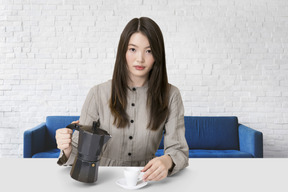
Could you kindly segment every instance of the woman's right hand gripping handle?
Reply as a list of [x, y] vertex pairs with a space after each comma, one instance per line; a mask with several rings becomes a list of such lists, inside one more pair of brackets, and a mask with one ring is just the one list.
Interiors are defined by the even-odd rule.
[[[66, 157], [69, 158], [70, 155], [72, 150], [72, 138], [73, 130], [68, 128], [61, 128], [57, 130], [56, 129], [56, 134], [55, 139], [56, 137], [57, 148], [63, 151]], [[75, 123], [79, 123], [79, 121], [73, 121], [72, 124]]]

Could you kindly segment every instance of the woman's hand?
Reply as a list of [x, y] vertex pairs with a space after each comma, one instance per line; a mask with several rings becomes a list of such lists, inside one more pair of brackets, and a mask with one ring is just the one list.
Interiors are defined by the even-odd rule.
[[146, 172], [143, 176], [143, 180], [146, 181], [158, 181], [163, 179], [167, 177], [169, 169], [172, 167], [173, 163], [173, 162], [170, 156], [168, 155], [162, 155], [164, 156], [153, 158], [155, 159], [150, 160], [146, 166], [140, 171], [145, 172]]
[[[69, 158], [70, 155], [72, 150], [72, 144], [71, 146], [72, 140], [72, 136], [73, 130], [72, 130], [68, 128], [62, 128], [57, 130], [56, 129], [56, 134], [55, 139], [56, 137], [57, 148], [58, 148], [63, 151], [66, 157]], [[79, 123], [79, 119], [78, 121], [73, 121], [72, 124], [74, 124]]]

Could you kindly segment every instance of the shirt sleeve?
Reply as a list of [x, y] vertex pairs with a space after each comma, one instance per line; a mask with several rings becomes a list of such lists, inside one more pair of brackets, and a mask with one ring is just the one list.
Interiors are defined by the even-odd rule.
[[[93, 121], [97, 120], [99, 116], [97, 110], [96, 100], [95, 93], [97, 89], [97, 87], [93, 87], [89, 92], [82, 108], [80, 117], [79, 122], [82, 125], [92, 125]], [[67, 158], [61, 149], [60, 153], [59, 158], [57, 163], [60, 165], [71, 165], [73, 164], [78, 152], [77, 147], [78, 147], [78, 143], [79, 131], [75, 130], [72, 136], [72, 150], [70, 155], [69, 158]]]
[[164, 143], [165, 154], [167, 154], [171, 157], [173, 162], [173, 166], [172, 170], [169, 171], [168, 175], [170, 176], [178, 172], [188, 166], [189, 162], [189, 150], [185, 136], [184, 113], [184, 108], [180, 92], [179, 91], [176, 87], [173, 88], [177, 90], [175, 90], [170, 97], [169, 112], [169, 114], [167, 120], [165, 124]]

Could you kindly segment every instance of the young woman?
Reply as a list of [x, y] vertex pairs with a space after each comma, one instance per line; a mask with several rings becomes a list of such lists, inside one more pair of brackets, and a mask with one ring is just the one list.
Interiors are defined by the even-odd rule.
[[[188, 147], [185, 138], [184, 115], [184, 108], [179, 90], [174, 86], [168, 83], [166, 67], [164, 43], [162, 33], [158, 25], [149, 18], [143, 17], [132, 19], [125, 27], [120, 37], [112, 81], [109, 81], [93, 87], [88, 94], [82, 109], [79, 121], [73, 123], [79, 123], [83, 125], [92, 125], [92, 122], [100, 119], [101, 128], [107, 131], [112, 137], [103, 148], [100, 161], [100, 165], [105, 166], [145, 166], [142, 170], [145, 173], [143, 177], [144, 181], [154, 181], [161, 180], [175, 173], [188, 166]], [[76, 130], [73, 135], [70, 129], [63, 128], [56, 131], [56, 138], [58, 147], [61, 151], [59, 164], [69, 165], [73, 164], [77, 151], [78, 133]], [[159, 145], [164, 131], [164, 142], [165, 154], [160, 157], [154, 157]]]

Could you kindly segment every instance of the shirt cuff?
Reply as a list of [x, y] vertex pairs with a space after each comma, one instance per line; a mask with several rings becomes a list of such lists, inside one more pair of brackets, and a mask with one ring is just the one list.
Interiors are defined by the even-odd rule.
[[189, 165], [188, 160], [188, 159], [182, 156], [178, 155], [177, 156], [177, 152], [173, 152], [171, 153], [167, 153], [171, 158], [173, 162], [173, 164], [171, 168], [170, 168], [168, 172], [168, 176], [171, 176], [175, 174]]
[[62, 150], [60, 152], [59, 158], [57, 162], [58, 165], [63, 166], [61, 165], [68, 166], [72, 166], [76, 157], [77, 153], [77, 148], [76, 150], [73, 146], [72, 149], [72, 150], [70, 155], [68, 159]]
[[170, 157], [172, 161], [172, 165], [170, 169], [168, 171], [168, 175], [169, 177], [172, 173], [175, 166], [175, 164], [170, 154], [168, 154]]
[[60, 152], [59, 160], [58, 158], [57, 164], [61, 166], [65, 164], [66, 163], [68, 159], [62, 150]]

